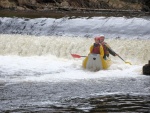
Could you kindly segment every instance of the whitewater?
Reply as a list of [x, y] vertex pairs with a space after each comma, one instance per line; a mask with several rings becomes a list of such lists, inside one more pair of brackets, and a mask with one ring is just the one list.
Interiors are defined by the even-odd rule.
[[[1, 112], [9, 111], [13, 112], [17, 109], [19, 112], [28, 111], [44, 110], [58, 111], [55, 108], [62, 107], [64, 111], [68, 109], [71, 111], [69, 106], [73, 107], [79, 112], [89, 112], [96, 107], [86, 101], [86, 99], [97, 98], [100, 96], [115, 95], [127, 95], [138, 96], [136, 95], [145, 96], [149, 100], [150, 88], [150, 77], [142, 74], [142, 68], [150, 59], [150, 22], [149, 18], [135, 18], [113, 17], [73, 18], [64, 17], [59, 19], [47, 18], [30, 19], [26, 18], [0, 18], [0, 90], [1, 88], [0, 97], [1, 101], [0, 108]], [[106, 41], [112, 48], [112, 49], [124, 59], [132, 63], [132, 65], [127, 64], [117, 57], [111, 56], [112, 64], [108, 70], [102, 70], [94, 72], [82, 68], [82, 62], [84, 58], [75, 59], [70, 55], [73, 53], [85, 56], [89, 54], [89, 48], [94, 42], [94, 37], [102, 34], [106, 36]], [[142, 110], [148, 111], [149, 103], [148, 100], [148, 106], [143, 107]], [[20, 109], [24, 107], [24, 110]]]

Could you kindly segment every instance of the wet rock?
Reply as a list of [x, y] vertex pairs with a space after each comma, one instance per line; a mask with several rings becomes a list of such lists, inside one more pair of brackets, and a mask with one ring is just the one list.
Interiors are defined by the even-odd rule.
[[150, 75], [150, 61], [149, 59], [149, 63], [143, 66], [143, 74], [146, 75]]

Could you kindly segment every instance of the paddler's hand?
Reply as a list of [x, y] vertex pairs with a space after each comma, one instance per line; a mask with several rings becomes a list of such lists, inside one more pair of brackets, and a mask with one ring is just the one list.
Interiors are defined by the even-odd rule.
[[118, 54], [115, 54], [115, 56], [118, 56]]

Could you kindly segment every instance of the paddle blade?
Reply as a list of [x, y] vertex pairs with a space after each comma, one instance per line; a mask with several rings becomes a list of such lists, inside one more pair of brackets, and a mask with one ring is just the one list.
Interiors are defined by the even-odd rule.
[[129, 62], [126, 62], [123, 58], [118, 55], [117, 56], [121, 59], [127, 64], [133, 65]]
[[77, 58], [81, 58], [81, 56], [76, 54], [72, 54], [71, 53], [72, 57]]
[[133, 65], [129, 62], [124, 62], [131, 65]]

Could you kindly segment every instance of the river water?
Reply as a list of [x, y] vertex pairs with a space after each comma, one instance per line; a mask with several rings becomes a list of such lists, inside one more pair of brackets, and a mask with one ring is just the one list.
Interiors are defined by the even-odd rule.
[[[95, 17], [89, 18], [85, 17], [79, 18], [68, 18], [68, 17], [56, 19], [52, 18], [38, 18], [34, 19], [24, 18], [0, 18], [0, 112], [17, 113], [23, 113], [34, 112], [39, 113], [43, 112], [47, 113], [56, 112], [68, 113], [85, 112], [150, 112], [150, 76], [142, 75], [142, 66], [148, 63], [150, 59], [150, 21], [148, 17], [142, 18], [111, 17]], [[95, 72], [90, 71], [82, 68], [82, 62], [84, 58], [76, 59], [72, 58], [71, 53], [82, 55], [87, 55], [89, 52], [89, 48], [94, 42], [93, 38], [103, 33], [106, 37], [106, 42], [122, 57], [127, 61], [131, 62], [132, 65], [127, 64], [117, 57], [111, 56], [112, 64], [108, 70], [102, 70]]]

